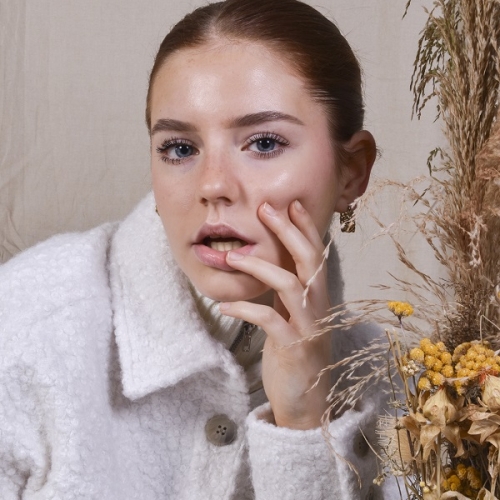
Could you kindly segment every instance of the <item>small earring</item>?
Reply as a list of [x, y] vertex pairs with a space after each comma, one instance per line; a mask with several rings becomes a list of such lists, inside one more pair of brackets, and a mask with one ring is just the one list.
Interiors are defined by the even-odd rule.
[[158, 216], [159, 214], [159, 213], [157, 205], [155, 205], [155, 211]]
[[354, 205], [349, 205], [345, 212], [340, 213], [340, 226], [342, 232], [350, 233], [354, 233], [356, 227], [354, 215]]

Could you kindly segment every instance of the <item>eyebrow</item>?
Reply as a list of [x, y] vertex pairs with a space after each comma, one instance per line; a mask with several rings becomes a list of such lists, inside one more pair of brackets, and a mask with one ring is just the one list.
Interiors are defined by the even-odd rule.
[[[240, 128], [252, 126], [273, 121], [286, 121], [300, 125], [305, 125], [302, 121], [291, 115], [276, 111], [265, 111], [261, 112], [248, 114], [233, 119], [229, 121], [227, 128]], [[151, 135], [161, 131], [194, 132], [197, 130], [193, 124], [173, 119], [159, 119], [152, 128]]]

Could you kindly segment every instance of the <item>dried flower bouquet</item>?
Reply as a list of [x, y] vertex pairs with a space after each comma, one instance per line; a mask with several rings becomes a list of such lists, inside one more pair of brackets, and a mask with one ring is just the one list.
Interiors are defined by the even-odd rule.
[[[405, 302], [359, 301], [349, 307], [362, 314], [363, 320], [387, 321], [383, 309], [392, 311], [395, 328], [387, 328], [388, 343], [375, 343], [332, 368], [340, 370], [341, 375], [330, 396], [332, 411], [338, 411], [362, 397], [369, 384], [390, 380], [391, 402], [379, 422], [381, 471], [377, 483], [389, 475], [402, 476], [399, 482], [402, 498], [431, 500], [448, 499], [500, 499], [500, 491], [500, 120], [499, 110], [500, 66], [500, 0], [435, 0], [419, 41], [411, 87], [414, 93], [414, 112], [419, 117], [426, 103], [437, 103], [437, 117], [442, 121], [448, 148], [436, 148], [428, 157], [429, 178], [402, 185], [391, 182], [385, 184], [400, 187], [406, 201], [417, 205], [423, 210], [410, 216], [418, 231], [426, 240], [443, 269], [443, 278], [430, 276], [414, 265], [395, 235], [383, 228], [393, 239], [400, 259], [415, 275], [414, 281], [397, 280], [390, 290], [409, 299], [413, 306]], [[355, 317], [340, 320], [336, 327], [343, 327], [360, 320]], [[371, 368], [369, 374], [355, 375], [364, 362]], [[342, 390], [346, 378], [354, 382], [354, 389]], [[330, 319], [342, 317], [342, 311], [336, 311]]]

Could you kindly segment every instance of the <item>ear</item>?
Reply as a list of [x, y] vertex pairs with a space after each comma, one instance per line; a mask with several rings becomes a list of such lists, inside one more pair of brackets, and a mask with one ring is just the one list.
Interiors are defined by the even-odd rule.
[[347, 157], [346, 164], [342, 165], [339, 177], [340, 189], [340, 193], [335, 207], [335, 211], [340, 212], [345, 212], [350, 204], [352, 203], [365, 192], [369, 181], [372, 167], [376, 158], [376, 144], [371, 132], [364, 130], [355, 133], [351, 139], [343, 145]]

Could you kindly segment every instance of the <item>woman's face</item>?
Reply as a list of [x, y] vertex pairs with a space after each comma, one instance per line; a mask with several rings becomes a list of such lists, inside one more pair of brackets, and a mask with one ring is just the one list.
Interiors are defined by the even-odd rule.
[[276, 210], [286, 213], [291, 202], [299, 200], [312, 217], [319, 233], [323, 236], [327, 230], [341, 192], [326, 116], [321, 106], [312, 100], [301, 78], [275, 53], [260, 44], [219, 40], [201, 47], [181, 50], [168, 58], [155, 79], [151, 102], [151, 159], [153, 188], [158, 210], [176, 261], [196, 288], [211, 299], [228, 301], [257, 299], [268, 291], [268, 287], [251, 276], [234, 270], [225, 263], [228, 249], [251, 254], [294, 272], [293, 261], [278, 238], [259, 219], [257, 209], [266, 201]]

